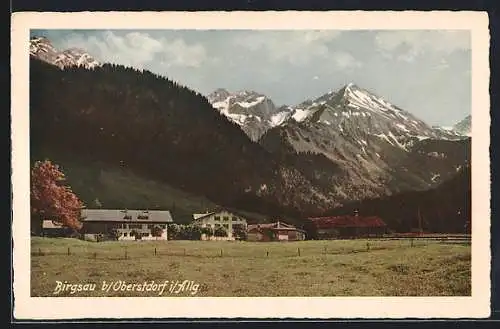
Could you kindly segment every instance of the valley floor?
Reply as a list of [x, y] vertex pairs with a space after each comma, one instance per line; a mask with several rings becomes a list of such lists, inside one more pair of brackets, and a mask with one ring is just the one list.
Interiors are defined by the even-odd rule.
[[[71, 239], [34, 237], [31, 241], [31, 296], [56, 296], [95, 297], [102, 296], [203, 296], [361, 296], [471, 296], [471, 245], [445, 243], [437, 241], [383, 240], [349, 240], [282, 242], [171, 241], [139, 242], [105, 242], [95, 243]], [[95, 283], [95, 291], [77, 291], [72, 294], [70, 284], [82, 284]], [[153, 282], [158, 285], [167, 281], [161, 294], [160, 287], [155, 291], [141, 291], [141, 284]], [[67, 284], [67, 290], [55, 293], [58, 281]], [[113, 287], [107, 291], [102, 290], [104, 280], [106, 284], [113, 283], [117, 291]], [[129, 285], [129, 290], [120, 291], [120, 287]], [[171, 285], [185, 281], [185, 285]]]

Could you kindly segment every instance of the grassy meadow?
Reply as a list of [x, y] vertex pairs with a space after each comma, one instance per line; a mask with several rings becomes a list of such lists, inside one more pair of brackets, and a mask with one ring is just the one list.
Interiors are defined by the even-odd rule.
[[[471, 296], [471, 245], [433, 241], [414, 241], [412, 246], [411, 240], [349, 240], [278, 242], [179, 241], [103, 242], [98, 243], [64, 238], [45, 238], [33, 237], [31, 241], [31, 295], [35, 297], [46, 296], [104, 297], [127, 296], [147, 297], [160, 296], [166, 297], [191, 295], [215, 297], [260, 296], [424, 296]], [[155, 283], [188, 281], [197, 286], [197, 290], [169, 291], [168, 284], [161, 295], [158, 291], [102, 291], [102, 281], [110, 282], [124, 281], [128, 284], [140, 284], [154, 280]], [[57, 281], [77, 284], [96, 283], [95, 291], [78, 291], [73, 294], [68, 290], [54, 294]]]

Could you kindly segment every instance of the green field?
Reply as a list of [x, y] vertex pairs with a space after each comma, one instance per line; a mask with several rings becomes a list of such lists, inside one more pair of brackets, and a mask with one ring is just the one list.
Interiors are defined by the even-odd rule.
[[[410, 240], [350, 240], [278, 242], [175, 241], [135, 242], [106, 242], [94, 243], [74, 239], [52, 238], [31, 238], [31, 296], [150, 296], [271, 296], [471, 296], [471, 245], [442, 243], [435, 241], [415, 241], [412, 246]], [[77, 291], [71, 295], [70, 290], [54, 293], [57, 281], [73, 284], [96, 283], [95, 291]], [[119, 280], [129, 285], [129, 291], [102, 291], [102, 282], [111, 283]], [[158, 291], [140, 291], [141, 287], [132, 285], [152, 282], [157, 284], [168, 281], [162, 294]], [[181, 291], [180, 286], [169, 291], [171, 282], [188, 280], [195, 289]]]

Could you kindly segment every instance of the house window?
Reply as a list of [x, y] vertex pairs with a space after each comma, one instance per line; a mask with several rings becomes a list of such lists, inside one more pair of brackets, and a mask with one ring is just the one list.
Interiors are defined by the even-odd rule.
[[224, 216], [223, 219], [225, 221], [229, 221], [229, 217], [228, 216]]
[[141, 229], [142, 227], [142, 225], [140, 224], [129, 224], [129, 228], [132, 229]]
[[228, 229], [229, 227], [229, 225], [227, 224], [223, 224], [224, 228]]
[[232, 216], [232, 221], [234, 222], [238, 221], [238, 218], [236, 216]]
[[220, 221], [220, 216], [215, 216], [214, 219], [216, 221]]
[[215, 226], [216, 228], [221, 226], [221, 224], [217, 224], [219, 223], [215, 224]]
[[124, 235], [122, 236], [127, 237], [128, 235], [128, 233], [126, 232], [122, 234]]

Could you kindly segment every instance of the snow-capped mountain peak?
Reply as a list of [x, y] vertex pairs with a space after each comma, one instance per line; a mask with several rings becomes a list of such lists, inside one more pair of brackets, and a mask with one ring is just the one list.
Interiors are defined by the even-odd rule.
[[36, 56], [37, 54], [44, 53], [57, 53], [57, 51], [46, 37], [34, 37], [30, 39], [30, 55]]
[[220, 88], [216, 90], [207, 97], [214, 107], [231, 120], [239, 125], [253, 140], [258, 140], [268, 129], [290, 123], [310, 125], [323, 125], [343, 133], [347, 131], [354, 135], [369, 134], [379, 137], [391, 144], [406, 150], [416, 141], [429, 138], [438, 139], [455, 139], [461, 136], [453, 131], [430, 126], [410, 113], [391, 103], [371, 92], [351, 82], [347, 84], [335, 92], [329, 92], [317, 98], [307, 100], [295, 106], [282, 106], [277, 108], [268, 97], [258, 92], [245, 90], [232, 92]]
[[435, 129], [408, 112], [367, 90], [360, 87], [353, 83], [349, 83], [334, 93], [328, 93], [312, 101], [307, 101], [298, 106], [294, 118], [301, 122], [306, 121], [346, 127], [353, 125], [364, 131], [375, 135], [384, 136], [383, 138], [394, 139], [390, 136], [396, 136], [397, 141], [392, 141], [397, 145], [403, 145], [402, 140], [409, 138], [423, 139], [428, 138], [454, 138], [455, 134], [442, 130]]
[[220, 102], [228, 98], [231, 94], [230, 92], [225, 89], [221, 88], [218, 88], [210, 94], [207, 97], [210, 103]]
[[207, 96], [207, 98], [214, 108], [229, 119], [237, 124], [248, 134], [251, 139], [256, 140], [268, 129], [281, 123], [288, 118], [289, 109], [283, 108], [277, 109], [271, 99], [264, 95], [255, 91], [241, 90], [234, 92], [230, 92], [223, 88], [219, 88]]
[[452, 129], [456, 132], [464, 136], [471, 136], [471, 124], [472, 118], [471, 120], [471, 115], [468, 115], [462, 120], [453, 126]]
[[57, 50], [47, 38], [42, 36], [37, 36], [30, 39], [30, 56], [40, 59], [50, 64], [55, 65], [62, 69], [66, 67], [75, 66], [84, 67], [89, 69], [102, 65], [96, 59], [82, 49], [74, 48], [66, 49], [61, 51]]

